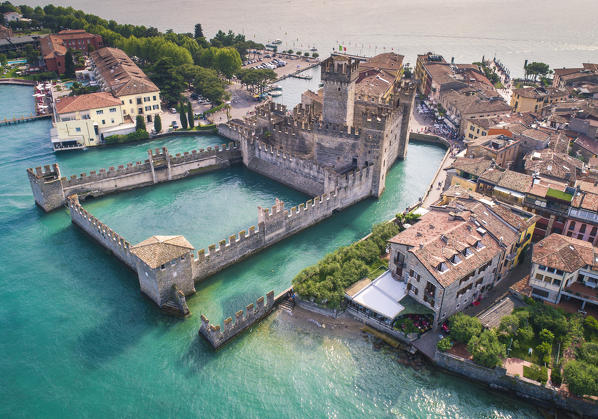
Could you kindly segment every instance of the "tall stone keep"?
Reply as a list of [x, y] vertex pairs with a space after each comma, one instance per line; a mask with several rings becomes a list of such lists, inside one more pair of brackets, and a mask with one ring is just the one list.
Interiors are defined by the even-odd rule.
[[323, 84], [323, 104], [322, 117], [324, 123], [329, 123], [349, 126], [353, 126], [354, 107], [355, 97], [355, 84], [359, 73], [358, 69], [359, 65], [359, 61], [350, 57], [333, 55], [321, 63], [321, 80]]

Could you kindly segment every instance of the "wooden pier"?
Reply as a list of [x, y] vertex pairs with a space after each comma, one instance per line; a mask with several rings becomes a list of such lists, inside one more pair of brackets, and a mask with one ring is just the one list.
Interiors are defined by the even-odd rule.
[[48, 119], [52, 117], [51, 113], [46, 115], [28, 116], [25, 117], [8, 119], [0, 120], [0, 126], [14, 125], [22, 123], [30, 122], [43, 119]]

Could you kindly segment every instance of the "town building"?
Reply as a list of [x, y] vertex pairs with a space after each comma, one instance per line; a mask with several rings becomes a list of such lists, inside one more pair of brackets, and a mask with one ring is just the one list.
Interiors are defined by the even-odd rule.
[[531, 175], [538, 175], [544, 178], [564, 182], [573, 186], [579, 175], [582, 175], [585, 171], [585, 166], [582, 161], [567, 154], [556, 152], [550, 149], [543, 149], [545, 150], [531, 152], [524, 157], [524, 164], [525, 172]]
[[432, 93], [432, 75], [428, 66], [431, 66], [435, 64], [448, 65], [442, 56], [431, 52], [417, 56], [416, 65], [414, 73], [415, 79], [419, 82], [418, 87], [419, 93], [428, 96]]
[[390, 246], [389, 270], [396, 279], [405, 282], [408, 294], [419, 303], [433, 310], [435, 323], [439, 323], [483, 297], [503, 279], [508, 271], [518, 263], [523, 250], [530, 241], [536, 218], [522, 211], [515, 213], [508, 208], [490, 201], [462, 195], [441, 207], [434, 207], [414, 224], [389, 240]]
[[124, 116], [129, 116], [133, 121], [139, 115], [143, 116], [150, 123], [161, 111], [160, 90], [128, 56], [123, 50], [106, 47], [94, 51], [90, 54], [93, 75], [103, 90], [110, 93], [121, 101]]
[[446, 111], [447, 116], [458, 129], [460, 135], [466, 136], [467, 121], [475, 120], [483, 118], [495, 117], [508, 114], [512, 111], [509, 106], [495, 90], [481, 90], [469, 88], [458, 90], [450, 90], [440, 95], [439, 102]]
[[135, 125], [130, 118], [124, 118], [121, 101], [105, 91], [76, 96], [68, 96], [57, 98], [54, 102], [54, 121], [51, 131], [51, 140], [54, 150], [78, 149], [102, 144], [106, 136], [129, 133], [135, 131]]
[[23, 17], [23, 15], [15, 11], [9, 11], [11, 12], [6, 12], [3, 14], [4, 18], [5, 23], [17, 22], [24, 18]]
[[39, 36], [23, 35], [25, 36], [15, 36], [7, 38], [0, 38], [0, 53], [5, 53], [9, 52], [23, 50], [27, 45], [31, 45], [34, 48], [38, 48], [39, 44]]
[[519, 156], [519, 141], [514, 139], [509, 136], [502, 134], [497, 135], [487, 135], [474, 140], [464, 141], [467, 146], [466, 157], [485, 157], [491, 159], [499, 166], [503, 168], [511, 168]]
[[581, 68], [570, 68], [554, 69], [552, 86], [556, 88], [571, 87], [575, 87], [585, 83], [598, 84], [598, 64], [588, 63], [583, 63]]
[[598, 249], [589, 242], [558, 234], [552, 234], [533, 246], [532, 263], [529, 280], [529, 285], [531, 289], [531, 296], [551, 303], [558, 304], [562, 302], [574, 303], [580, 311], [584, 311], [590, 304], [594, 309], [598, 308]]
[[567, 100], [569, 96], [569, 92], [565, 89], [549, 87], [523, 87], [523, 88], [512, 89], [511, 104], [512, 110], [515, 112], [528, 112], [541, 113], [544, 107], [545, 107], [558, 102], [563, 102]]
[[9, 28], [2, 25], [0, 25], [0, 39], [7, 39], [12, 37], [13, 36], [12, 29]]
[[40, 39], [41, 54], [47, 70], [55, 72], [59, 74], [64, 74], [65, 70], [65, 57], [68, 50], [75, 50], [80, 51], [86, 54], [91, 51], [102, 47], [103, 41], [101, 35], [90, 34], [83, 30], [64, 30], [54, 34], [50, 34], [45, 36]]

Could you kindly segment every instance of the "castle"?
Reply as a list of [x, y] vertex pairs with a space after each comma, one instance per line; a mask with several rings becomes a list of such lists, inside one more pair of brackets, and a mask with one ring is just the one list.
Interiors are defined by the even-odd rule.
[[[384, 190], [386, 173], [396, 159], [405, 157], [408, 143], [409, 121], [414, 99], [415, 86], [401, 82], [402, 57], [388, 52], [364, 61], [349, 56], [332, 56], [322, 63], [323, 88], [317, 93], [307, 92], [302, 101], [291, 113], [282, 105], [267, 103], [257, 108], [254, 115], [219, 126], [219, 134], [236, 142], [228, 145], [171, 155], [166, 148], [148, 151], [147, 160], [63, 178], [58, 165], [26, 169], [36, 203], [47, 212], [68, 205], [72, 222], [110, 251], [137, 274], [141, 291], [165, 311], [184, 315], [189, 313], [185, 297], [195, 292], [195, 283], [265, 248], [329, 217], [336, 212], [367, 198], [380, 196]], [[86, 211], [79, 202], [84, 199], [180, 179], [208, 171], [225, 168], [242, 162], [248, 168], [314, 197], [304, 204], [288, 209], [278, 199], [271, 209], [258, 207], [258, 224], [207, 248], [198, 251], [182, 236], [153, 236], [134, 246]]]

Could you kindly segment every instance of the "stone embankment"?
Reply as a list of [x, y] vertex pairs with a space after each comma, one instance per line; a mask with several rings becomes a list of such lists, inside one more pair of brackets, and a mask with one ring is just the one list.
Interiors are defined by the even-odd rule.
[[240, 310], [235, 313], [235, 320], [229, 317], [224, 320], [222, 329], [220, 325], [212, 325], [208, 319], [202, 314], [201, 317], [201, 325], [199, 332], [212, 346], [214, 349], [218, 349], [240, 334], [244, 331], [270, 314], [276, 305], [287, 298], [292, 291], [291, 287], [275, 297], [273, 290], [266, 294], [266, 302], [263, 297], [258, 298], [255, 304], [252, 303], [247, 306], [245, 310]]
[[436, 351], [433, 362], [440, 367], [469, 379], [485, 384], [495, 390], [505, 391], [544, 407], [564, 409], [586, 417], [598, 417], [598, 404], [578, 398], [568, 397], [560, 392], [534, 382], [523, 377], [511, 376], [507, 374], [506, 369], [498, 367], [492, 369], [484, 367], [452, 354]]
[[62, 177], [58, 164], [48, 165], [41, 167], [27, 169], [28, 176], [36, 203], [47, 212], [64, 206], [66, 198], [71, 195], [76, 194], [82, 199], [89, 197], [97, 197], [184, 178], [209, 171], [227, 167], [241, 161], [241, 151], [236, 145], [231, 144], [218, 147], [196, 150], [181, 154], [171, 155], [166, 148], [153, 150], [148, 150], [148, 160], [127, 163], [116, 167], [112, 166], [107, 169], [82, 173], [78, 176]]

